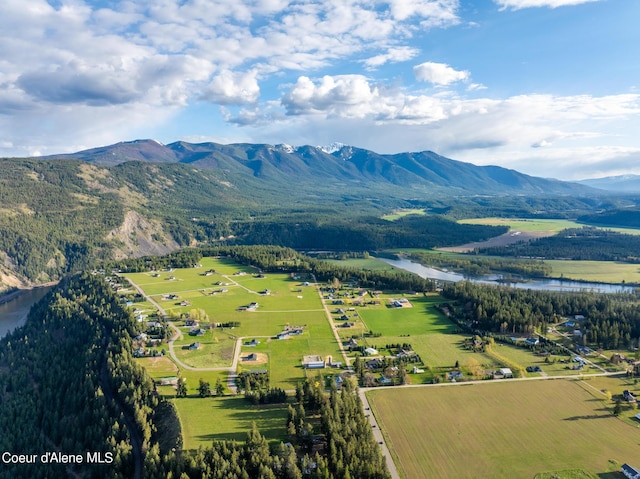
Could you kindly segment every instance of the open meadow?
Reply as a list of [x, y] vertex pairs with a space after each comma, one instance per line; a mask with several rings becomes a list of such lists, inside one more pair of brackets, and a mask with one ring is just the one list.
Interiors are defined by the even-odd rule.
[[585, 381], [574, 380], [483, 382], [463, 385], [384, 389], [367, 392], [370, 404], [404, 477], [413, 479], [430, 478], [532, 478], [539, 473], [579, 468], [606, 478], [609, 472], [619, 470], [619, 464], [640, 459], [640, 424], [632, 425], [613, 416], [608, 402], [602, 392]]
[[536, 219], [506, 218], [488, 217], [486, 218], [476, 218], [460, 220], [459, 223], [466, 224], [472, 224], [498, 226], [507, 226], [512, 230], [532, 232], [558, 232], [564, 229], [573, 228], [580, 228], [585, 225], [570, 220], [552, 219]]
[[634, 264], [609, 261], [581, 261], [559, 260], [545, 260], [545, 263], [552, 267], [552, 277], [561, 277], [567, 279], [591, 282], [614, 283], [625, 283], [640, 284], [640, 264]]
[[262, 435], [269, 441], [286, 441], [287, 404], [266, 405], [258, 406], [249, 404], [243, 397], [227, 396], [228, 397], [192, 398], [193, 397], [175, 399], [174, 403], [179, 415], [184, 442], [184, 449], [196, 449], [200, 446], [209, 446], [213, 440], [227, 440], [244, 441], [254, 422]]

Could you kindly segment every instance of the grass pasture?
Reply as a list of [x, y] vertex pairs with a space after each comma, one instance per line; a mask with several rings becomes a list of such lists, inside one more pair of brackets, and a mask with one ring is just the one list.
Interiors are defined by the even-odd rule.
[[489, 217], [487, 218], [476, 218], [459, 220], [459, 223], [466, 224], [491, 225], [496, 226], [507, 226], [512, 230], [532, 232], [558, 232], [565, 229], [572, 228], [581, 228], [585, 225], [573, 221], [556, 219], [535, 219], [505, 218]]
[[610, 473], [610, 460], [620, 464], [640, 457], [639, 426], [632, 426], [612, 416], [599, 391], [589, 388], [574, 380], [554, 380], [550, 381], [527, 381], [487, 382], [454, 386], [376, 390], [367, 393], [373, 411], [405, 478], [472, 478], [485, 477], [498, 478], [531, 477], [544, 472], [578, 469], [595, 474]]
[[590, 282], [617, 283], [629, 283], [640, 284], [640, 265], [636, 264], [622, 263], [610, 261], [581, 261], [559, 260], [545, 260], [545, 263], [552, 267], [552, 276], [575, 280], [580, 280]]
[[426, 215], [425, 209], [396, 209], [392, 213], [381, 216], [383, 217], [381, 218], [389, 221], [394, 221], [405, 216], [412, 215], [417, 215], [422, 216]]
[[196, 449], [200, 446], [209, 446], [213, 440], [225, 440], [244, 441], [254, 422], [263, 436], [270, 441], [286, 441], [287, 404], [257, 406], [251, 405], [241, 397], [226, 396], [228, 397], [196, 398], [182, 398], [173, 400], [179, 415], [182, 431], [185, 450], [191, 450]]

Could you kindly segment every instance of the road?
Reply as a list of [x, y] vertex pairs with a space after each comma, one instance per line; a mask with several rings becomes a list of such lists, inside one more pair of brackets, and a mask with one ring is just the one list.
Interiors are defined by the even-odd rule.
[[392, 479], [401, 479], [383, 435], [380, 427], [371, 409], [366, 395], [367, 389], [359, 389], [358, 391], [360, 399], [363, 405], [365, 416], [367, 416], [372, 429], [373, 435], [376, 441], [380, 445], [383, 456], [385, 459]]

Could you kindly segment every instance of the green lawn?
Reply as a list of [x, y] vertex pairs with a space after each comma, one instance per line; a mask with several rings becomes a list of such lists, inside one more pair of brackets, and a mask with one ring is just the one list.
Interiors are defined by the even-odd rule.
[[286, 441], [287, 404], [276, 405], [254, 406], [245, 401], [243, 397], [230, 396], [220, 398], [214, 397], [208, 398], [190, 397], [173, 400], [179, 415], [184, 443], [184, 449], [196, 449], [200, 446], [209, 446], [213, 440], [229, 440], [244, 441], [254, 422], [264, 437], [271, 441]]
[[498, 383], [488, 381], [480, 384], [438, 387], [378, 390], [367, 393], [380, 427], [386, 435], [399, 465], [407, 478], [518, 478], [531, 477], [541, 472], [572, 469], [580, 469], [597, 474], [608, 473], [610, 462], [623, 463], [640, 457], [639, 426], [632, 426], [612, 416], [601, 394], [578, 381], [555, 380], [551, 381], [517, 381]]

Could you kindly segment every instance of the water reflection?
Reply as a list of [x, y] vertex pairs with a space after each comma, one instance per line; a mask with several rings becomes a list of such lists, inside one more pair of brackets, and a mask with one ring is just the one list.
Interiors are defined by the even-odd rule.
[[546, 279], [534, 279], [523, 282], [510, 282], [498, 275], [485, 276], [481, 277], [472, 277], [457, 273], [437, 269], [425, 266], [405, 258], [395, 259], [377, 258], [397, 268], [412, 272], [424, 278], [455, 282], [466, 280], [478, 283], [487, 284], [504, 284], [515, 288], [522, 289], [557, 291], [589, 291], [607, 293], [634, 292], [635, 287], [616, 284], [605, 284], [568, 280]]

